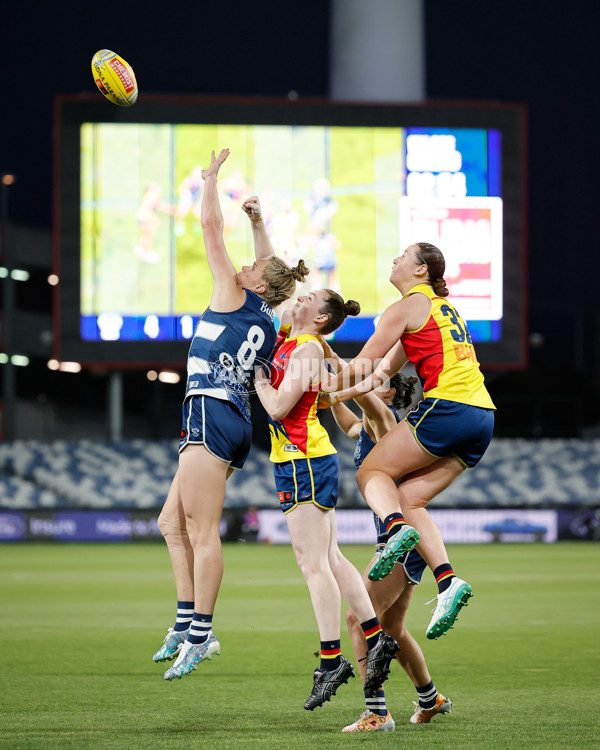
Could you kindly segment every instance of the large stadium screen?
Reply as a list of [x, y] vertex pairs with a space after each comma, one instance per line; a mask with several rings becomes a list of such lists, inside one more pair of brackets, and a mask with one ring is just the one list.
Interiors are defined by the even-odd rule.
[[241, 203], [252, 194], [259, 194], [268, 231], [276, 251], [292, 266], [302, 257], [312, 271], [299, 293], [327, 287], [361, 303], [361, 315], [347, 320], [334, 337], [347, 355], [357, 350], [373, 331], [383, 310], [399, 297], [389, 280], [392, 262], [412, 242], [425, 241], [438, 245], [446, 257], [446, 277], [451, 299], [465, 319], [484, 363], [515, 367], [522, 362], [522, 286], [519, 272], [523, 251], [519, 230], [522, 206], [519, 148], [521, 112], [517, 109], [484, 110], [320, 105], [316, 112], [298, 105], [274, 106], [222, 104], [221, 122], [204, 102], [133, 109], [109, 122], [98, 114], [113, 115], [116, 109], [84, 102], [63, 101], [60, 128], [61, 295], [60, 356], [91, 362], [138, 363], [183, 361], [196, 324], [210, 300], [212, 279], [206, 260], [201, 229], [202, 171], [213, 149], [230, 148], [231, 154], [218, 176], [226, 247], [237, 269], [253, 260], [252, 232]]

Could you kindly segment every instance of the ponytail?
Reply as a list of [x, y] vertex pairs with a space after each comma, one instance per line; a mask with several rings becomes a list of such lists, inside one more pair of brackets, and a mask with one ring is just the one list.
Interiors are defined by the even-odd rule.
[[269, 260], [262, 277], [262, 280], [266, 287], [265, 292], [260, 295], [271, 307], [275, 307], [283, 302], [293, 296], [296, 290], [296, 281], [303, 282], [308, 275], [309, 270], [305, 265], [303, 260], [299, 260], [297, 265], [291, 268], [278, 256], [272, 256]]
[[423, 264], [427, 266], [429, 282], [438, 296], [443, 297], [447, 297], [449, 293], [444, 279], [445, 267], [445, 260], [443, 255], [437, 247], [429, 243], [420, 242], [416, 245], [419, 249], [415, 256], [418, 264]]
[[319, 334], [326, 335], [338, 329], [345, 320], [347, 316], [357, 316], [360, 312], [360, 304], [354, 300], [350, 300], [344, 301], [342, 297], [337, 293], [329, 289], [323, 290], [327, 295], [326, 301], [319, 312], [328, 316], [327, 322], [319, 329]]

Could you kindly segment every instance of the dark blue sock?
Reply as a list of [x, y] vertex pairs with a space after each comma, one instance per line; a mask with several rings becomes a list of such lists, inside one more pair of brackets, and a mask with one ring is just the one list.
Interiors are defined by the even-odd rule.
[[385, 700], [385, 694], [383, 689], [380, 689], [373, 693], [365, 693], [365, 699], [366, 709], [377, 715], [386, 716], [388, 712]]
[[319, 669], [327, 671], [337, 669], [341, 663], [341, 640], [325, 641], [320, 641], [321, 646], [320, 655], [321, 659]]
[[393, 536], [400, 530], [403, 525], [406, 525], [406, 521], [401, 513], [394, 513], [389, 515], [384, 519], [383, 524], [386, 532], [389, 538]]
[[192, 644], [197, 645], [205, 642], [207, 639], [212, 629], [213, 614], [201, 614], [194, 612], [193, 617], [188, 636], [188, 639]]
[[435, 707], [438, 693], [432, 681], [424, 686], [416, 688], [419, 700], [419, 704], [421, 708], [428, 709]]
[[382, 629], [377, 617], [361, 623], [361, 627], [365, 636], [367, 644], [367, 651], [369, 651], [378, 643], [382, 630]]
[[192, 621], [194, 608], [194, 601], [177, 601], [177, 611], [174, 629], [175, 631], [180, 632], [188, 630]]
[[450, 586], [452, 579], [456, 576], [451, 566], [449, 563], [438, 566], [433, 572], [438, 586], [438, 592], [442, 593]]

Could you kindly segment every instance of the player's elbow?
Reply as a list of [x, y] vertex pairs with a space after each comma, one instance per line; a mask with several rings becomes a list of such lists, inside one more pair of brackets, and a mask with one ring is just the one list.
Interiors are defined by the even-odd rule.
[[289, 414], [290, 410], [289, 408], [278, 407], [270, 412], [269, 415], [273, 421], [277, 422], [285, 418]]
[[204, 232], [207, 233], [213, 232], [216, 233], [222, 233], [224, 224], [223, 217], [218, 215], [210, 215], [210, 214], [206, 216], [204, 214], [201, 219], [201, 225]]

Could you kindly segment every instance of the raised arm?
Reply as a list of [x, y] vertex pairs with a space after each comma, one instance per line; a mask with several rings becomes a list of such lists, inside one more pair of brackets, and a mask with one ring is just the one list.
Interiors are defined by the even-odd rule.
[[255, 259], [265, 259], [273, 256], [275, 252], [269, 237], [263, 220], [260, 202], [258, 196], [252, 196], [243, 203], [242, 208], [248, 216], [251, 223], [255, 253]]
[[348, 437], [357, 440], [360, 435], [362, 427], [362, 419], [357, 416], [349, 407], [342, 403], [331, 406], [331, 411], [338, 426]]
[[365, 419], [375, 436], [377, 442], [396, 425], [396, 419], [393, 413], [379, 397], [372, 392], [354, 397], [355, 401], [363, 413], [363, 419], [359, 418], [350, 408], [343, 403], [337, 403], [331, 406], [331, 411], [338, 426], [346, 435], [354, 439], [359, 438]]
[[262, 369], [255, 376], [255, 386], [257, 394], [263, 406], [273, 421], [278, 421], [286, 417], [309, 387], [319, 382], [323, 352], [322, 348], [317, 344], [311, 341], [301, 345], [291, 354], [285, 375], [278, 389], [272, 387]]
[[[370, 393], [355, 397], [355, 401], [361, 409], [369, 425], [375, 436], [377, 442], [396, 425], [396, 419], [393, 413], [379, 397], [372, 392]], [[342, 403], [337, 406], [342, 406]]]
[[205, 183], [201, 203], [202, 214], [201, 221], [208, 264], [213, 277], [213, 296], [210, 305], [219, 311], [226, 312], [235, 309], [245, 302], [245, 291], [238, 286], [236, 270], [228, 255], [224, 242], [223, 235], [224, 222], [217, 191], [217, 176], [220, 168], [229, 155], [229, 149], [223, 149], [217, 158], [212, 151], [210, 166], [201, 172]]

